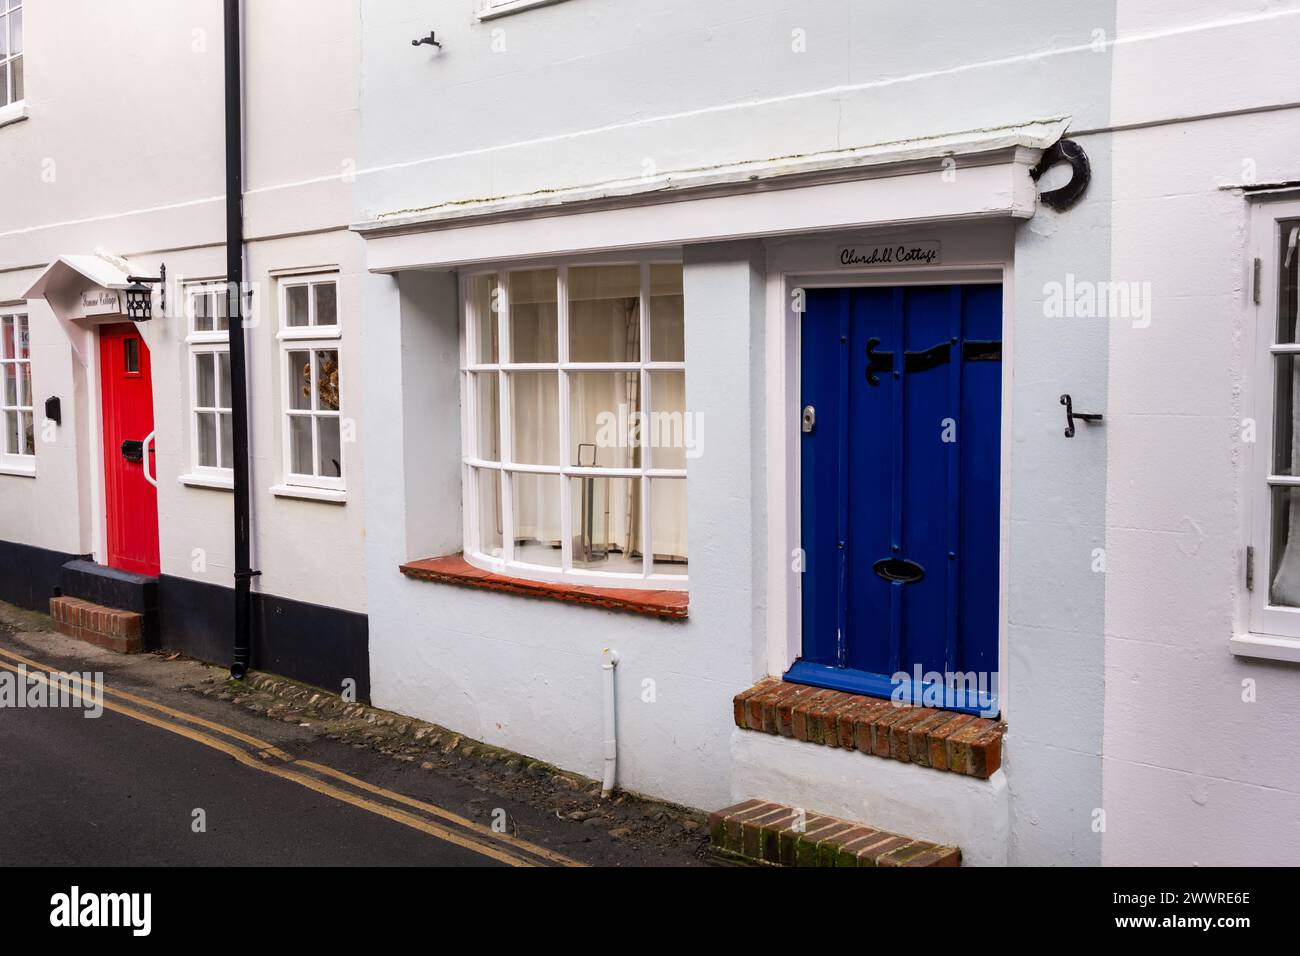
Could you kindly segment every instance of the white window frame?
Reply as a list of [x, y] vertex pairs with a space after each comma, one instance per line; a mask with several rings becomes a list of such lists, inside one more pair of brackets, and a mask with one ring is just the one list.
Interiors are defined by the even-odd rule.
[[476, 18], [481, 21], [487, 20], [538, 7], [550, 5], [561, 2], [563, 0], [481, 0], [481, 5], [475, 13]]
[[1273, 487], [1300, 486], [1300, 476], [1277, 476], [1272, 474], [1277, 354], [1295, 354], [1300, 358], [1300, 343], [1276, 343], [1280, 304], [1279, 300], [1283, 263], [1278, 254], [1282, 241], [1293, 225], [1300, 225], [1300, 200], [1260, 203], [1253, 208], [1251, 228], [1255, 255], [1259, 261], [1259, 297], [1248, 311], [1248, 337], [1254, 358], [1247, 363], [1250, 386], [1244, 412], [1255, 424], [1255, 440], [1245, 444], [1245, 495], [1249, 517], [1246, 545], [1253, 587], [1248, 593], [1247, 632], [1232, 637], [1231, 651], [1243, 656], [1300, 661], [1300, 608], [1272, 605], [1269, 600], [1272, 544], [1271, 501]]
[[[229, 354], [229, 330], [217, 328], [219, 318], [215, 308], [217, 294], [228, 294], [228, 285], [223, 282], [203, 282], [186, 285], [183, 290], [189, 356], [187, 361], [188, 383], [189, 471], [178, 479], [182, 484], [221, 488], [233, 488], [233, 468], [228, 463], [215, 466], [201, 464], [199, 450], [199, 415], [217, 413], [217, 460], [221, 462], [220, 414], [225, 413], [234, 416], [231, 408], [220, 405], [220, 378], [219, 365], [214, 370], [215, 405], [200, 407], [198, 403], [198, 364], [200, 356]], [[197, 318], [195, 304], [198, 297], [212, 295], [212, 329], [200, 330], [196, 328]], [[227, 305], [227, 324], [229, 310]]]
[[[16, 51], [12, 47], [11, 25], [14, 13], [23, 19], [23, 33], [27, 32], [24, 14], [24, 0], [0, 0], [0, 29], [4, 34], [5, 43], [0, 54], [0, 95], [0, 101], [0, 125], [26, 117], [25, 102], [27, 69], [26, 68], [25, 38]], [[14, 97], [11, 63], [22, 60], [24, 79], [24, 97]]]
[[[582, 467], [569, 463], [570, 408], [569, 377], [570, 373], [636, 371], [640, 372], [640, 408], [644, 414], [654, 407], [651, 389], [652, 372], [686, 371], [686, 362], [650, 361], [650, 269], [652, 265], [681, 266], [680, 259], [660, 255], [503, 264], [497, 267], [462, 271], [460, 283], [461, 323], [462, 474], [464, 534], [463, 553], [467, 563], [497, 573], [555, 583], [638, 589], [687, 590], [690, 576], [655, 573], [650, 500], [652, 479], [687, 479], [687, 469], [655, 468], [649, 428], [639, 428], [640, 468]], [[639, 362], [570, 362], [569, 355], [568, 271], [575, 267], [633, 265], [640, 268]], [[643, 569], [640, 574], [573, 567], [570, 478], [587, 476], [638, 479], [641, 487], [639, 511]], [[557, 271], [558, 354], [556, 363], [509, 363], [509, 273], [553, 268]], [[510, 372], [551, 371], [557, 372], [559, 465], [536, 465], [512, 461]], [[561, 561], [559, 568], [516, 560], [514, 552], [514, 514], [511, 476], [517, 474], [554, 475], [560, 478]], [[486, 275], [497, 276], [498, 299], [497, 322], [498, 362], [481, 364], [470, 360], [478, 355], [478, 324], [472, 292], [473, 279]], [[479, 407], [472, 387], [472, 373], [497, 373], [499, 462], [477, 457]], [[477, 471], [496, 471], [500, 482], [502, 555], [488, 554], [480, 546]]]
[[[276, 494], [291, 498], [295, 488], [316, 489], [333, 494], [320, 496], [322, 500], [342, 500], [336, 496], [345, 491], [347, 474], [344, 405], [343, 393], [345, 380], [342, 341], [342, 288], [337, 271], [282, 276], [278, 281], [279, 330], [276, 336], [280, 344], [278, 361], [281, 382], [282, 484], [272, 489]], [[305, 475], [292, 471], [292, 417], [309, 417], [313, 419], [313, 468], [319, 468], [318, 435], [317, 419], [331, 417], [339, 419], [340, 437], [339, 476]], [[339, 358], [339, 409], [335, 411], [316, 409], [320, 394], [314, 386], [317, 351], [335, 351]], [[289, 367], [289, 355], [296, 351], [308, 351], [311, 355], [313, 386], [311, 390], [312, 410], [293, 409], [290, 399], [290, 384], [296, 380]], [[290, 288], [308, 286], [309, 325], [305, 326], [288, 326], [288, 295]], [[316, 298], [311, 286], [332, 285], [335, 291], [335, 323], [331, 325], [316, 325]]]
[[[0, 332], [0, 470], [25, 474], [35, 474], [36, 421], [32, 396], [24, 387], [23, 366], [27, 367], [29, 381], [32, 371], [31, 346], [31, 324], [29, 314], [24, 310], [0, 310], [0, 325], [13, 322], [14, 332], [14, 350], [12, 356], [4, 350], [3, 336]], [[5, 368], [14, 366], [17, 384], [14, 406], [7, 403], [3, 387]], [[29, 454], [22, 449], [22, 413], [30, 414], [33, 425], [33, 451]], [[19, 446], [17, 450], [9, 448], [7, 417], [11, 414], [17, 416], [19, 432]], [[26, 327], [28, 334], [28, 351], [26, 359], [18, 356], [18, 330], [20, 322]]]

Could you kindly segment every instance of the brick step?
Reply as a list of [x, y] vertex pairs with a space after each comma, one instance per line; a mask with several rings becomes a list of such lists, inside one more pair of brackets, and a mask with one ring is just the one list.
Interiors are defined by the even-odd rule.
[[937, 867], [960, 865], [961, 853], [959, 848], [916, 839], [823, 815], [761, 800], [752, 799], [712, 813], [709, 817], [711, 848], [723, 861], [798, 867]]
[[857, 751], [864, 754], [907, 762], [920, 766], [987, 779], [1001, 767], [1004, 722], [927, 707], [920, 707], [767, 678], [733, 697], [734, 721], [740, 729], [790, 737], [812, 744]]
[[140, 653], [143, 648], [143, 614], [135, 612], [106, 607], [76, 597], [61, 596], [50, 599], [50, 613], [58, 632], [119, 653]]

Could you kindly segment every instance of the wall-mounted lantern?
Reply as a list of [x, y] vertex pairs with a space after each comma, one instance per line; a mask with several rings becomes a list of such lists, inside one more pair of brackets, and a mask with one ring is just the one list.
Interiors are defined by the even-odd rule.
[[134, 321], [149, 321], [152, 317], [152, 284], [159, 283], [160, 307], [165, 314], [166, 308], [166, 265], [160, 265], [159, 276], [155, 278], [146, 277], [128, 276], [126, 280], [130, 283], [125, 290], [127, 313], [127, 317]]

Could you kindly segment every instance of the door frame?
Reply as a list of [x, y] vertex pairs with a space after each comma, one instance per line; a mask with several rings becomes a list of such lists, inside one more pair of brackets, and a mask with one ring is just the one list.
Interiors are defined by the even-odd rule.
[[[102, 368], [102, 329], [107, 326], [129, 324], [134, 326], [144, 345], [153, 353], [153, 347], [141, 325], [121, 314], [98, 317], [94, 323], [82, 326], [90, 341], [85, 353], [90, 358], [85, 368], [87, 387], [87, 422], [90, 432], [90, 446], [91, 458], [89, 462], [91, 523], [91, 554], [95, 564], [109, 567], [108, 543], [107, 484], [104, 438], [104, 404]], [[153, 376], [151, 367], [150, 386], [156, 429], [158, 408], [153, 388]], [[159, 526], [161, 538], [161, 511], [159, 511]], [[161, 543], [160, 539], [160, 567], [161, 563]]]
[[[139, 324], [123, 315], [105, 317], [89, 329], [95, 340], [94, 355], [94, 385], [90, 427], [95, 428], [95, 457], [91, 464], [92, 495], [96, 512], [94, 528], [95, 546], [95, 563], [110, 568], [108, 549], [108, 465], [104, 453], [104, 377], [101, 373], [104, 360], [104, 330], [119, 325], [130, 325], [140, 339], [140, 345], [149, 351], [149, 406], [153, 420], [153, 428], [157, 429], [157, 403], [153, 388], [153, 349]], [[159, 529], [159, 574], [162, 575], [161, 500], [155, 493], [155, 507]], [[160, 489], [157, 483], [157, 466], [155, 462], [155, 484], [155, 492]], [[146, 468], [148, 465], [148, 449], [146, 449]], [[128, 574], [140, 574], [134, 570]]]
[[801, 575], [792, 573], [791, 564], [801, 540], [800, 409], [802, 352], [800, 315], [794, 311], [792, 295], [796, 288], [850, 288], [908, 285], [1001, 284], [1003, 333], [1001, 443], [999, 494], [999, 587], [997, 696], [1002, 717], [1007, 716], [1011, 698], [1007, 670], [1007, 603], [1009, 575], [1011, 446], [1013, 431], [1012, 385], [1014, 380], [1014, 297], [1012, 259], [1014, 235], [1007, 232], [1004, 256], [963, 261], [912, 270], [854, 270], [822, 266], [829, 250], [841, 244], [886, 242], [896, 238], [939, 237], [948, 242], [947, 230], [940, 226], [918, 226], [901, 236], [897, 230], [879, 234], [825, 237], [786, 243], [770, 242], [767, 249], [765, 373], [769, 400], [766, 408], [768, 529], [767, 647], [766, 674], [780, 677], [802, 652]]

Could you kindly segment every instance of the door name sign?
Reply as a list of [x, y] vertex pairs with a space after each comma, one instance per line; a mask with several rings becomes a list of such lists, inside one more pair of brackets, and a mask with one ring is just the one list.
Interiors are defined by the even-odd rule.
[[81, 292], [80, 298], [80, 313], [85, 316], [118, 314], [122, 313], [120, 295], [118, 291], [98, 287]]
[[941, 261], [941, 242], [937, 240], [922, 240], [884, 243], [873, 245], [839, 247], [838, 263], [844, 267], [896, 266], [927, 266], [937, 264]]

